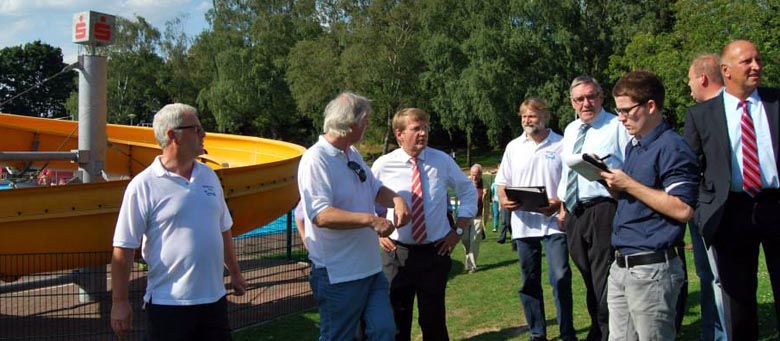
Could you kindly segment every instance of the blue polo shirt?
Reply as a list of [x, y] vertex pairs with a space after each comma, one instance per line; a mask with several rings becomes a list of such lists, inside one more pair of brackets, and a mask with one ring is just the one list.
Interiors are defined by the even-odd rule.
[[[699, 169], [698, 160], [686, 142], [664, 121], [639, 141], [636, 137], [627, 145], [623, 171], [637, 181], [649, 187], [663, 190], [667, 193], [678, 198], [693, 208], [698, 200]], [[628, 255], [633, 253], [664, 250], [673, 246], [683, 238], [685, 224], [658, 213], [636, 198], [625, 192], [620, 192], [617, 211], [613, 224], [612, 244], [621, 254]]]

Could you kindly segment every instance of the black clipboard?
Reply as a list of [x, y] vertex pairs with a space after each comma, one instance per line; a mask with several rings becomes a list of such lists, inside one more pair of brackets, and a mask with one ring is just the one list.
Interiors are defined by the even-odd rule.
[[544, 207], [549, 205], [549, 201], [546, 190], [546, 187], [542, 186], [530, 186], [528, 187], [505, 187], [505, 193], [510, 200], [521, 203], [520, 209], [526, 211], [538, 212], [540, 207]]

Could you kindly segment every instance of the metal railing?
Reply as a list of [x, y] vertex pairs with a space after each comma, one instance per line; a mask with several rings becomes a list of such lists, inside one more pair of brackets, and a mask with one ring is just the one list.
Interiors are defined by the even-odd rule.
[[[23, 340], [42, 339], [71, 340], [104, 340], [113, 338], [110, 322], [111, 297], [110, 293], [110, 265], [90, 268], [29, 275], [12, 282], [0, 282], [0, 340]], [[268, 225], [257, 232], [236, 238], [234, 242], [243, 273], [250, 287], [244, 296], [228, 295], [228, 308], [231, 327], [236, 329], [264, 322], [310, 308], [315, 305], [308, 282], [309, 265], [306, 252], [293, 227], [291, 214], [287, 214], [285, 218]], [[146, 328], [146, 315], [141, 311], [142, 299], [146, 284], [145, 267], [144, 263], [136, 263], [131, 274], [130, 289], [130, 299], [134, 310], [133, 331], [128, 339], [142, 339]], [[83, 253], [18, 255], [0, 254], [0, 264], [9, 261], [25, 263], [39, 260], [55, 261], [59, 258], [108, 256], [105, 252], [97, 253]], [[82, 288], [99, 287], [109, 287], [106, 291], [88, 293]], [[89, 283], [107, 281], [93, 287]], [[227, 286], [229, 277], [224, 279]], [[286, 226], [273, 226], [282, 223]]]

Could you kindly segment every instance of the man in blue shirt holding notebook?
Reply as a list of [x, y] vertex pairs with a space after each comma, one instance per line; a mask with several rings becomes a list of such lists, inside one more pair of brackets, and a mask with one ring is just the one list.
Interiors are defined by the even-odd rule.
[[626, 150], [623, 169], [611, 169], [601, 173], [611, 190], [618, 193], [618, 208], [613, 224], [612, 243], [615, 250], [615, 260], [609, 270], [607, 297], [609, 312], [610, 339], [673, 340], [676, 334], [674, 323], [676, 313], [675, 305], [684, 280], [683, 264], [674, 246], [683, 239], [686, 222], [692, 217], [698, 194], [699, 172], [698, 161], [692, 150], [664, 119], [663, 110], [665, 92], [661, 79], [648, 71], [636, 71], [627, 74], [617, 82], [613, 90], [619, 120], [633, 137]]

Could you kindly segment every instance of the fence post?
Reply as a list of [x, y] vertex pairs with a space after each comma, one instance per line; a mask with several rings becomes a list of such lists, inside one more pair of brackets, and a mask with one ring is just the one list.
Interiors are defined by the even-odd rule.
[[287, 227], [286, 232], [287, 230], [286, 243], [287, 259], [288, 261], [292, 260], [292, 224], [293, 216], [292, 218], [293, 212], [292, 214], [293, 210], [289, 210], [286, 215], [287, 219], [286, 221]]

